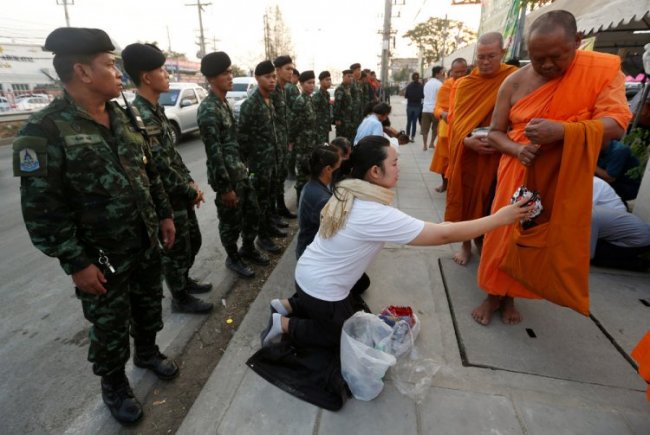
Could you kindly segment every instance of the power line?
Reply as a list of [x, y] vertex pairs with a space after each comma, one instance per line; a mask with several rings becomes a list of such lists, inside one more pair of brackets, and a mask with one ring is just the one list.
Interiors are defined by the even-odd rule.
[[211, 5], [211, 3], [201, 3], [201, 0], [197, 0], [197, 2], [192, 4], [185, 4], [185, 6], [196, 6], [198, 10], [199, 21], [200, 31], [200, 36], [199, 45], [200, 49], [196, 56], [201, 59], [206, 53], [204, 32], [202, 18], [202, 12], [204, 11], [203, 7]]

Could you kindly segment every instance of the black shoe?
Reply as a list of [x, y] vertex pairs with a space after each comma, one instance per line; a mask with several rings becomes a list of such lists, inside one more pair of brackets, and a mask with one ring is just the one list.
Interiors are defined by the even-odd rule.
[[264, 266], [270, 264], [270, 259], [265, 255], [259, 251], [253, 246], [247, 248], [241, 247], [238, 252], [241, 257], [250, 261], [258, 265], [262, 265]]
[[269, 225], [269, 232], [270, 236], [274, 237], [285, 238], [287, 237], [287, 232], [281, 230], [273, 225]]
[[257, 240], [257, 246], [264, 251], [276, 254], [281, 252], [282, 250], [279, 246], [274, 243], [270, 238], [262, 238], [258, 237]]
[[200, 299], [188, 294], [181, 298], [174, 298], [172, 301], [172, 312], [176, 312], [192, 314], [203, 314], [211, 312], [213, 309], [213, 303], [205, 302]]
[[102, 377], [101, 385], [102, 393], [102, 399], [110, 411], [112, 416], [120, 423], [124, 425], [131, 425], [136, 423], [142, 418], [143, 414], [142, 406], [139, 401], [135, 398], [130, 386], [127, 378], [122, 371], [122, 376], [117, 375], [122, 379], [111, 380], [110, 378], [116, 376], [106, 376]]
[[164, 380], [170, 380], [178, 376], [180, 370], [174, 360], [169, 359], [163, 354], [159, 350], [158, 346], [154, 346], [150, 351], [144, 352], [140, 351], [137, 347], [133, 359], [134, 365], [138, 367], [148, 369], [155, 373], [158, 378]]
[[187, 289], [188, 293], [193, 294], [200, 294], [205, 293], [211, 291], [213, 287], [211, 283], [202, 283], [192, 278], [188, 278], [188, 284]]
[[289, 227], [288, 223], [283, 220], [279, 215], [273, 215], [271, 218], [271, 220], [274, 226], [276, 226], [278, 228], [287, 228]]
[[255, 272], [245, 263], [242, 260], [239, 256], [235, 257], [228, 256], [226, 260], [226, 267], [231, 270], [238, 274], [241, 278], [252, 278], [255, 276]]
[[297, 218], [297, 215], [293, 213], [286, 206], [279, 205], [278, 208], [278, 214], [282, 217], [290, 219], [294, 219]]

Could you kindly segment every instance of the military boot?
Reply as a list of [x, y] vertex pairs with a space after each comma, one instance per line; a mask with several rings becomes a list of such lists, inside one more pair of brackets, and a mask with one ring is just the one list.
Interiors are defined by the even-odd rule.
[[102, 399], [110, 411], [112, 416], [120, 423], [124, 425], [132, 425], [139, 421], [143, 415], [142, 404], [135, 398], [123, 368], [116, 373], [104, 376], [101, 379]]
[[279, 246], [274, 243], [270, 238], [266, 237], [258, 237], [256, 242], [258, 247], [263, 250], [270, 253], [276, 254], [281, 252], [282, 250]]
[[227, 268], [237, 273], [240, 277], [248, 279], [254, 277], [255, 273], [250, 266], [249, 266], [243, 261], [238, 252], [236, 245], [226, 247], [226, 252], [228, 256], [225, 263]]
[[256, 264], [264, 266], [270, 264], [270, 259], [265, 255], [256, 249], [252, 241], [251, 243], [246, 243], [240, 248], [238, 253], [242, 258], [250, 261]]
[[289, 227], [288, 223], [281, 218], [279, 214], [275, 214], [271, 216], [271, 220], [272, 224], [278, 228], [287, 228]]
[[268, 231], [270, 236], [274, 237], [285, 238], [287, 237], [287, 232], [284, 231], [278, 228], [274, 225], [269, 225], [269, 229]]
[[133, 360], [135, 366], [148, 369], [155, 373], [158, 378], [164, 380], [170, 380], [178, 376], [180, 370], [174, 360], [169, 359], [159, 351], [158, 345], [150, 345], [150, 340], [146, 340], [147, 344], [140, 344], [136, 339], [135, 346], [135, 352]]
[[213, 287], [211, 283], [202, 283], [197, 280], [187, 277], [187, 289], [188, 293], [193, 294], [198, 294], [205, 293], [211, 291]]
[[205, 302], [189, 294], [184, 294], [182, 295], [175, 295], [172, 300], [172, 312], [176, 312], [192, 314], [203, 314], [211, 312], [213, 309], [213, 303]]

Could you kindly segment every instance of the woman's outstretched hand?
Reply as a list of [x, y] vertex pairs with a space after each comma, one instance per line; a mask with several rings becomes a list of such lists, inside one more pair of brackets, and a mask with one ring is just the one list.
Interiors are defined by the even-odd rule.
[[529, 198], [523, 198], [514, 204], [508, 205], [503, 207], [496, 212], [494, 216], [498, 217], [499, 221], [502, 225], [506, 225], [510, 224], [526, 219], [529, 215], [533, 208], [534, 202], [526, 206], [526, 202], [528, 202]]

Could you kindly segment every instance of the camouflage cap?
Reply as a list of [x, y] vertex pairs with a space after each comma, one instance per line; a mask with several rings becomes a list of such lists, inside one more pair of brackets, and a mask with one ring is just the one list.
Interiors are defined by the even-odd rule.
[[47, 37], [42, 50], [52, 52], [57, 55], [90, 55], [103, 52], [112, 52], [115, 48], [110, 38], [107, 33], [100, 29], [67, 27], [54, 29]]
[[125, 47], [121, 54], [126, 72], [132, 77], [143, 71], [151, 71], [160, 67], [165, 64], [166, 57], [159, 48], [152, 44], [133, 43]]

